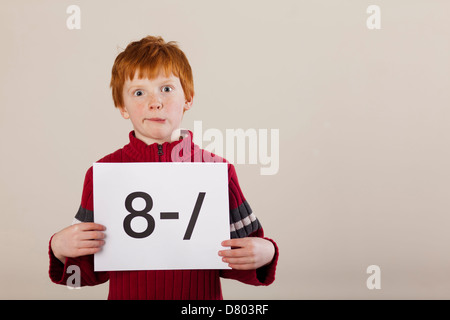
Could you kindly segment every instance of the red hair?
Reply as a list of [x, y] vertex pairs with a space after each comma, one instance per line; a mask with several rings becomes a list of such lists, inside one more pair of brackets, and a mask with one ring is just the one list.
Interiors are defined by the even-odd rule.
[[174, 41], [166, 42], [160, 37], [147, 36], [139, 41], [131, 42], [116, 58], [113, 66], [110, 85], [115, 106], [118, 107], [123, 107], [123, 85], [127, 79], [133, 80], [135, 74], [138, 70], [138, 77], [152, 79], [156, 77], [162, 69], [168, 77], [171, 74], [179, 78], [185, 95], [186, 100], [190, 100], [194, 95], [194, 87], [192, 71], [189, 63], [185, 55]]

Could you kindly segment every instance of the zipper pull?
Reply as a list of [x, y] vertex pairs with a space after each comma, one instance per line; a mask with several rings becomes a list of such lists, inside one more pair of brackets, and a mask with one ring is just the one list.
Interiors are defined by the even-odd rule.
[[158, 155], [163, 155], [163, 146], [159, 144], [158, 145]]

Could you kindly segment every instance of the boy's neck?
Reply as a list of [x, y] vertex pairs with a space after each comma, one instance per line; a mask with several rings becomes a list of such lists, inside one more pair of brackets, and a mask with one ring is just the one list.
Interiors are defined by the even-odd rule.
[[179, 140], [181, 136], [181, 130], [183, 129], [177, 129], [172, 133], [171, 137], [170, 137], [163, 139], [155, 139], [141, 135], [138, 131], [135, 130], [135, 137], [143, 142], [147, 145], [150, 145], [155, 143], [161, 145], [166, 142], [171, 143], [171, 142]]
[[165, 142], [171, 142], [164, 139], [154, 139], [146, 137], [141, 135], [137, 132], [135, 130], [135, 137], [143, 142], [147, 145], [151, 145], [157, 143], [155, 144], [160, 144], [160, 145], [164, 143]]

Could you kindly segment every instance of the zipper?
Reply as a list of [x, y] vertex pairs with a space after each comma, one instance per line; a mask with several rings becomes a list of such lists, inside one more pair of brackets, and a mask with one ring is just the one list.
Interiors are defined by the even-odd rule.
[[159, 159], [161, 162], [161, 157], [163, 154], [163, 146], [160, 144], [156, 145], [158, 146], [158, 151]]

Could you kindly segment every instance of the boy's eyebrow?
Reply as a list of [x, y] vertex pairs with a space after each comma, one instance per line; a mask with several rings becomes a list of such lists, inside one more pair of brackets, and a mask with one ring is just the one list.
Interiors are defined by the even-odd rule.
[[[129, 85], [129, 88], [138, 87], [145, 85], [147, 79], [133, 79], [133, 84]], [[163, 78], [159, 80], [158, 83], [169, 83], [171, 84], [177, 81], [173, 80], [175, 79], [170, 78]]]

